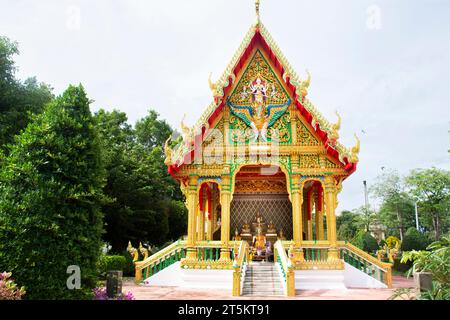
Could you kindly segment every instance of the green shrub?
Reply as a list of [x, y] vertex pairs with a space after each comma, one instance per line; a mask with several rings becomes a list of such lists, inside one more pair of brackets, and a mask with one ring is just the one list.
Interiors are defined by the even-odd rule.
[[[28, 299], [82, 299], [92, 297], [92, 290], [96, 285], [98, 274], [98, 261], [101, 251], [101, 236], [103, 228], [103, 215], [100, 208], [104, 198], [102, 192], [105, 175], [100, 156], [101, 152], [89, 107], [89, 100], [81, 86], [71, 86], [53, 102], [47, 105], [43, 113], [37, 116], [15, 140], [15, 144], [11, 146], [9, 155], [1, 161], [0, 176], [0, 254], [0, 269], [11, 271], [17, 283], [26, 287]], [[69, 266], [79, 266], [81, 288], [69, 290], [67, 286], [68, 278], [76, 273], [67, 273]]]
[[124, 271], [125, 267], [126, 267], [127, 261], [125, 257], [120, 255], [105, 255], [100, 258], [99, 265], [100, 272], [103, 276], [104, 275], [109, 271], [113, 270], [116, 271]]
[[404, 273], [408, 272], [411, 268], [413, 264], [411, 261], [410, 261], [403, 263], [402, 263], [400, 258], [395, 258], [394, 261], [393, 269], [399, 272]]
[[360, 230], [352, 240], [351, 243], [357, 247], [369, 253], [374, 253], [376, 252], [378, 248], [378, 244], [376, 240], [370, 233], [363, 230]]
[[401, 245], [401, 250], [404, 251], [421, 250], [425, 250], [429, 243], [427, 237], [414, 228], [409, 228], [405, 234], [405, 236]]
[[123, 271], [123, 276], [126, 277], [134, 277], [135, 275], [135, 268], [132, 256], [126, 251], [125, 250], [122, 254], [124, 258], [125, 256], [126, 262]]

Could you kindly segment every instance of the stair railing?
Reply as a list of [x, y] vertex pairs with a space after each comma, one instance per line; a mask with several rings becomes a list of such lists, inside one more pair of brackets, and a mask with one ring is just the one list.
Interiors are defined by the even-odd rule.
[[241, 294], [245, 276], [246, 269], [246, 265], [248, 262], [249, 247], [247, 241], [240, 241], [238, 252], [234, 254], [233, 270], [233, 279], [232, 296], [240, 296]]
[[339, 241], [338, 244], [340, 251], [341, 258], [347, 263], [349, 264], [379, 281], [386, 284], [387, 288], [392, 288], [392, 265], [389, 263], [385, 263], [372, 256], [366, 252], [358, 248], [350, 243], [346, 241], [345, 242]]
[[157, 273], [175, 263], [185, 257], [186, 252], [185, 247], [186, 241], [181, 241], [179, 240], [165, 248], [152, 255], [143, 261], [139, 261], [135, 262], [135, 282], [138, 283], [142, 281], [143, 277], [146, 279], [151, 276]]
[[281, 241], [277, 241], [274, 246], [274, 253], [275, 263], [278, 263], [280, 265], [280, 269], [282, 273], [284, 281], [284, 287], [286, 296], [290, 297], [295, 296], [295, 275], [293, 266], [292, 266], [290, 258], [287, 256], [286, 251]]

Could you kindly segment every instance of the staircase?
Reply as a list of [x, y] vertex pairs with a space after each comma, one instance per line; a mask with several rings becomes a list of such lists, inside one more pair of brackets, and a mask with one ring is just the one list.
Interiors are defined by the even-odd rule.
[[280, 276], [275, 264], [274, 263], [258, 262], [253, 262], [247, 265], [247, 270], [245, 275], [243, 291], [243, 296], [284, 296], [284, 291]]

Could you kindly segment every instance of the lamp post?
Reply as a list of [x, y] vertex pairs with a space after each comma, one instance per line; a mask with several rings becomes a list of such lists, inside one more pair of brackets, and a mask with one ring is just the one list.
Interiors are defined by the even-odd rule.
[[419, 226], [418, 213], [418, 202], [416, 199], [415, 204], [415, 214], [416, 224], [416, 228], [419, 232], [420, 230]]

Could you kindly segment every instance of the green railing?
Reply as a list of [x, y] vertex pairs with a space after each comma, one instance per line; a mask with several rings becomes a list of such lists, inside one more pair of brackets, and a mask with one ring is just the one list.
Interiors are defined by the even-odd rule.
[[152, 276], [170, 266], [180, 260], [186, 256], [185, 241], [178, 240], [169, 246], [163, 249], [142, 261], [135, 262], [135, 281], [139, 283], [142, 279], [146, 279]]
[[359, 270], [367, 274], [377, 280], [386, 284], [390, 289], [392, 286], [392, 277], [391, 264], [382, 262], [377, 259], [366, 252], [347, 242], [339, 242], [340, 258], [344, 260], [347, 263]]

